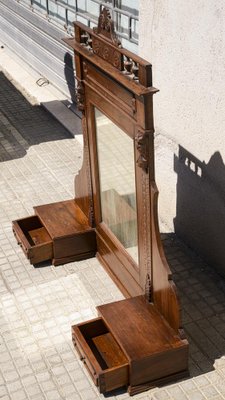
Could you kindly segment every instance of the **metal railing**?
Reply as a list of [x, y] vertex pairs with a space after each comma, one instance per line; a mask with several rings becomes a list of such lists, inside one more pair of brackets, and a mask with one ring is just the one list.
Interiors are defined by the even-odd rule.
[[111, 10], [112, 16], [118, 36], [124, 41], [137, 45], [138, 43], [138, 1], [130, 0], [53, 0], [15, 0], [20, 3], [30, 8], [34, 12], [46, 17], [48, 21], [54, 23], [63, 28], [70, 34], [73, 34], [73, 27], [72, 22], [76, 20], [80, 21], [90, 27], [96, 24], [101, 7], [105, 5]]

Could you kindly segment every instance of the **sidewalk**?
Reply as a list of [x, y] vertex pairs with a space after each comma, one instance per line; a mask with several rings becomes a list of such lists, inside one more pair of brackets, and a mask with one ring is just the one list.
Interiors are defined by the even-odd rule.
[[[95, 306], [123, 298], [120, 292], [95, 258], [58, 267], [47, 265], [41, 268], [34, 268], [25, 258], [12, 233], [11, 221], [31, 214], [33, 206], [72, 198], [74, 194], [73, 180], [82, 162], [82, 145], [70, 133], [42, 108], [37, 105], [35, 99], [25, 93], [20, 93], [15, 86], [15, 82], [0, 69], [0, 321], [0, 400], [43, 400], [84, 400], [105, 399], [95, 387], [72, 345], [70, 329], [71, 325], [96, 316]], [[166, 252], [180, 295], [183, 313], [183, 323], [190, 345], [190, 378], [170, 385], [154, 389], [133, 397], [134, 399], [177, 400], [225, 399], [225, 282], [177, 239], [173, 234], [163, 234], [163, 240]], [[108, 399], [124, 400], [130, 398], [125, 391], [121, 390], [108, 395]]]

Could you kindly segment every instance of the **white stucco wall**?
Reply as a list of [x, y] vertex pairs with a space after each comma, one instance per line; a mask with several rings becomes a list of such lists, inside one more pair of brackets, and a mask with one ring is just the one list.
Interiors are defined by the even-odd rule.
[[[212, 262], [216, 252], [224, 253], [215, 263], [225, 270], [225, 252], [221, 248], [223, 242], [218, 246], [214, 236], [225, 235], [225, 81], [225, 0], [178, 0], [140, 0], [139, 47], [139, 54], [153, 64], [153, 84], [161, 90], [154, 98], [154, 111], [156, 134], [156, 174], [157, 182], [160, 192], [160, 215], [166, 231], [173, 230], [175, 217], [175, 227], [188, 243], [198, 250]], [[175, 156], [179, 154], [179, 145], [183, 147], [182, 153], [183, 159], [177, 160]], [[211, 239], [216, 243], [208, 256], [207, 247], [212, 246]], [[185, 150], [189, 151], [189, 159], [192, 158], [190, 165], [185, 167], [188, 163]], [[194, 173], [196, 164], [200, 165], [198, 171]], [[214, 238], [209, 235], [207, 229], [211, 231]], [[174, 156], [176, 161], [174, 166]], [[209, 219], [210, 223], [205, 222]]]

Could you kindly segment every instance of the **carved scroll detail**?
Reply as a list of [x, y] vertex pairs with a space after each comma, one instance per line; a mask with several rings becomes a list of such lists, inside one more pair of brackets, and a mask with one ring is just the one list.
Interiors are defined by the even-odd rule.
[[139, 155], [137, 162], [138, 166], [144, 170], [146, 172], [148, 171], [149, 165], [149, 131], [144, 131], [138, 130], [138, 131], [135, 138], [136, 143], [136, 147], [138, 151]]
[[98, 21], [98, 25], [97, 27], [93, 29], [94, 33], [103, 35], [106, 39], [110, 40], [115, 46], [119, 46], [122, 44], [121, 43], [117, 36], [115, 32], [114, 25], [114, 23], [111, 17], [109, 10], [105, 7], [101, 9], [100, 15]]
[[97, 39], [98, 38], [93, 37], [92, 40], [92, 45], [93, 53], [104, 59], [106, 61], [113, 65], [116, 69], [122, 70], [123, 68], [123, 58], [121, 55], [121, 53], [111, 46], [106, 44], [102, 41]]
[[84, 85], [81, 81], [77, 81], [76, 98], [77, 102], [77, 106], [79, 110], [79, 111], [84, 112], [85, 108], [85, 103], [84, 105], [85, 99]]

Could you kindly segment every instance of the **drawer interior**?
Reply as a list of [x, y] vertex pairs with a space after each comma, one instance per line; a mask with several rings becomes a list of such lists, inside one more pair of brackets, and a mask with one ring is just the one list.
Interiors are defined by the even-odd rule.
[[49, 242], [51, 242], [51, 238], [47, 231], [37, 216], [31, 216], [31, 217], [19, 220], [17, 222], [20, 228], [31, 246], [34, 246], [43, 244]]
[[80, 325], [79, 329], [86, 342], [90, 348], [102, 370], [104, 370], [126, 364], [128, 362], [126, 357], [122, 350], [102, 319], [90, 321], [88, 323]]

